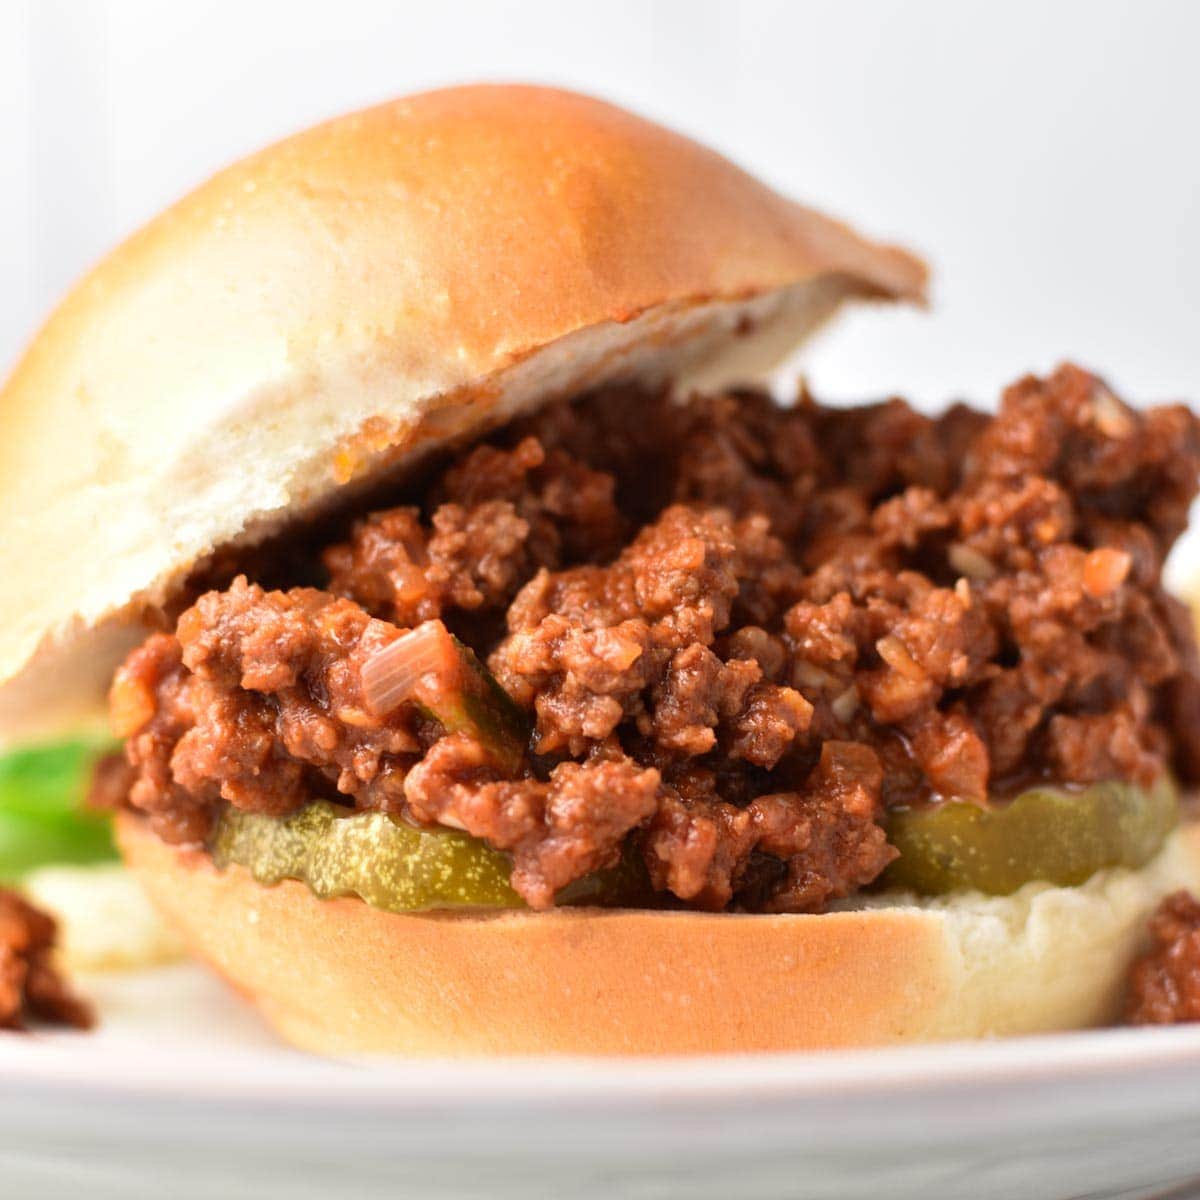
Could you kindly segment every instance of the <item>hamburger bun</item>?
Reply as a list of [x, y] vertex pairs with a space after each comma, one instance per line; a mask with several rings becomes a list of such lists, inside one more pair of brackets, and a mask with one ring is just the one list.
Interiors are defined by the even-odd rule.
[[[72, 292], [38, 335], [0, 396], [0, 525], [11, 569], [0, 580], [0, 735], [60, 724], [96, 704], [120, 658], [213, 554], [258, 542], [392, 478], [430, 450], [469, 438], [533, 406], [611, 383], [709, 387], [759, 378], [849, 299], [922, 300], [926, 273], [918, 260], [781, 197], [707, 149], [596, 100], [542, 88], [472, 87], [429, 93], [337, 119], [265, 150], [215, 177], [117, 249]], [[238, 867], [218, 872], [202, 849], [169, 847], [128, 813], [118, 820], [121, 849], [134, 872], [193, 949], [255, 1001], [284, 1037], [310, 1050], [340, 1054], [673, 1054], [862, 1045], [1079, 1027], [1111, 1019], [1145, 917], [1163, 895], [1200, 878], [1200, 844], [1189, 829], [1144, 870], [1103, 872], [1078, 889], [1029, 885], [1011, 898], [869, 898], [820, 917], [611, 910], [390, 915], [351, 898], [320, 900], [296, 881], [265, 888]]]
[[746, 382], [768, 370], [850, 298], [922, 300], [927, 273], [919, 260], [782, 197], [707, 148], [600, 101], [543, 87], [474, 86], [422, 94], [333, 120], [264, 150], [220, 173], [130, 238], [83, 279], [46, 322], [0, 394], [0, 531], [10, 569], [0, 579], [0, 737], [62, 726], [98, 704], [115, 666], [190, 572], [219, 548], [254, 542], [362, 487], [435, 445], [470, 435], [536, 404], [613, 381]]
[[354, 898], [320, 900], [302, 883], [287, 881], [265, 888], [239, 866], [217, 871], [206, 853], [164, 845], [136, 816], [123, 815], [117, 829], [123, 855], [154, 901], [196, 951], [254, 1003], [283, 1037], [303, 1049], [333, 1055], [457, 1056], [506, 1054], [661, 1055], [849, 1047], [1040, 1032], [1094, 1026], [1113, 1020], [1120, 1011], [1125, 974], [1144, 936], [1145, 920], [1165, 894], [1200, 885], [1200, 826], [1183, 827], [1145, 869], [1102, 871], [1077, 888], [1031, 883], [1009, 898], [966, 893], [931, 902], [899, 894], [857, 899], [855, 908], [818, 915], [750, 915], [591, 909], [399, 915], [375, 909]]

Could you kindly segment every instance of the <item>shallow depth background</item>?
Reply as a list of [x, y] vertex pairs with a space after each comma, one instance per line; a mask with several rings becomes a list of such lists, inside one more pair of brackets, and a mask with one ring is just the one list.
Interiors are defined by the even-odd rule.
[[712, 143], [782, 188], [925, 252], [937, 271], [932, 314], [861, 313], [824, 337], [803, 358], [803, 368], [823, 394], [850, 399], [903, 391], [925, 405], [961, 395], [987, 401], [1015, 374], [1071, 357], [1103, 369], [1116, 384], [1142, 399], [1200, 395], [1200, 69], [1200, 2], [1159, 0], [976, 3], [972, 0], [841, 0], [723, 3], [692, 0], [490, 3], [419, 2], [254, 3], [247, 0], [0, 0], [0, 281], [0, 363], [9, 364], [50, 305], [93, 258], [165, 204], [229, 159], [324, 116], [410, 90], [470, 79], [532, 79], [581, 87], [629, 104]]

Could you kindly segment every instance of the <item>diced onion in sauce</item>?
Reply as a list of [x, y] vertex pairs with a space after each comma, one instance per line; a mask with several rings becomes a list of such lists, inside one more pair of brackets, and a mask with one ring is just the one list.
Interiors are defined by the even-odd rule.
[[451, 635], [440, 620], [431, 620], [423, 623], [378, 652], [364, 664], [362, 671], [363, 695], [370, 709], [378, 716], [385, 716], [401, 704], [416, 698], [423, 680], [430, 676], [443, 678], [457, 673], [459, 660]]

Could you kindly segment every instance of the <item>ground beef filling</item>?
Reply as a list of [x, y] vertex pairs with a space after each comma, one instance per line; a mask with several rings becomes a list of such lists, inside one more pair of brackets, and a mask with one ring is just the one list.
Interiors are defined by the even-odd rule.
[[[814, 911], [874, 881], [895, 855], [884, 834], [888, 807], [954, 800], [976, 803], [1035, 781], [1153, 780], [1165, 770], [1200, 779], [1200, 676], [1189, 615], [1161, 589], [1162, 560], [1184, 527], [1200, 469], [1200, 426], [1183, 406], [1134, 412], [1087, 372], [1070, 367], [1011, 386], [995, 418], [959, 406], [933, 420], [898, 402], [836, 411], [803, 399], [788, 410], [747, 391], [673, 404], [662, 396], [615, 390], [553, 406], [452, 457], [401, 504], [366, 515], [334, 544], [315, 548], [324, 587], [268, 591], [243, 577], [200, 597], [170, 634], [154, 634], [119, 671], [111, 701], [133, 776], [127, 799], [170, 841], [203, 840], [224, 805], [282, 815], [317, 797], [465, 830], [512, 854], [514, 886], [535, 907], [546, 907], [563, 886], [633, 851], [664, 898], [708, 909]], [[506, 773], [471, 735], [447, 731], [409, 705], [377, 717], [363, 692], [362, 664], [413, 626], [436, 617], [469, 644], [531, 721], [523, 767]]]
[[21, 1030], [31, 1021], [44, 1021], [90, 1029], [94, 1020], [91, 1008], [72, 993], [55, 968], [51, 959], [56, 933], [54, 920], [10, 890], [0, 888], [0, 1029]]
[[1126, 1017], [1130, 1024], [1165, 1024], [1200, 1021], [1200, 903], [1185, 890], [1166, 897], [1150, 921], [1151, 946], [1146, 955], [1136, 962], [1131, 972]]

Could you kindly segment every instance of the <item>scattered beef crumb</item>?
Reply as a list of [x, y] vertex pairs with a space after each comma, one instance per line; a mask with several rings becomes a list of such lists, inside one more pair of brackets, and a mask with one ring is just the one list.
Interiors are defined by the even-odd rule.
[[56, 933], [54, 920], [10, 890], [0, 888], [0, 1029], [24, 1030], [31, 1021], [42, 1021], [87, 1029], [94, 1025], [94, 1015], [90, 1005], [75, 996], [53, 965], [51, 959]]
[[1135, 963], [1131, 973], [1126, 1015], [1128, 1023], [1135, 1025], [1180, 1023], [1200, 1021], [1200, 903], [1188, 891], [1178, 891], [1164, 900], [1150, 921], [1151, 950]]
[[100, 756], [93, 767], [84, 806], [89, 810], [103, 812], [112, 811], [124, 805], [135, 778], [135, 772], [122, 753], [111, 753]]

